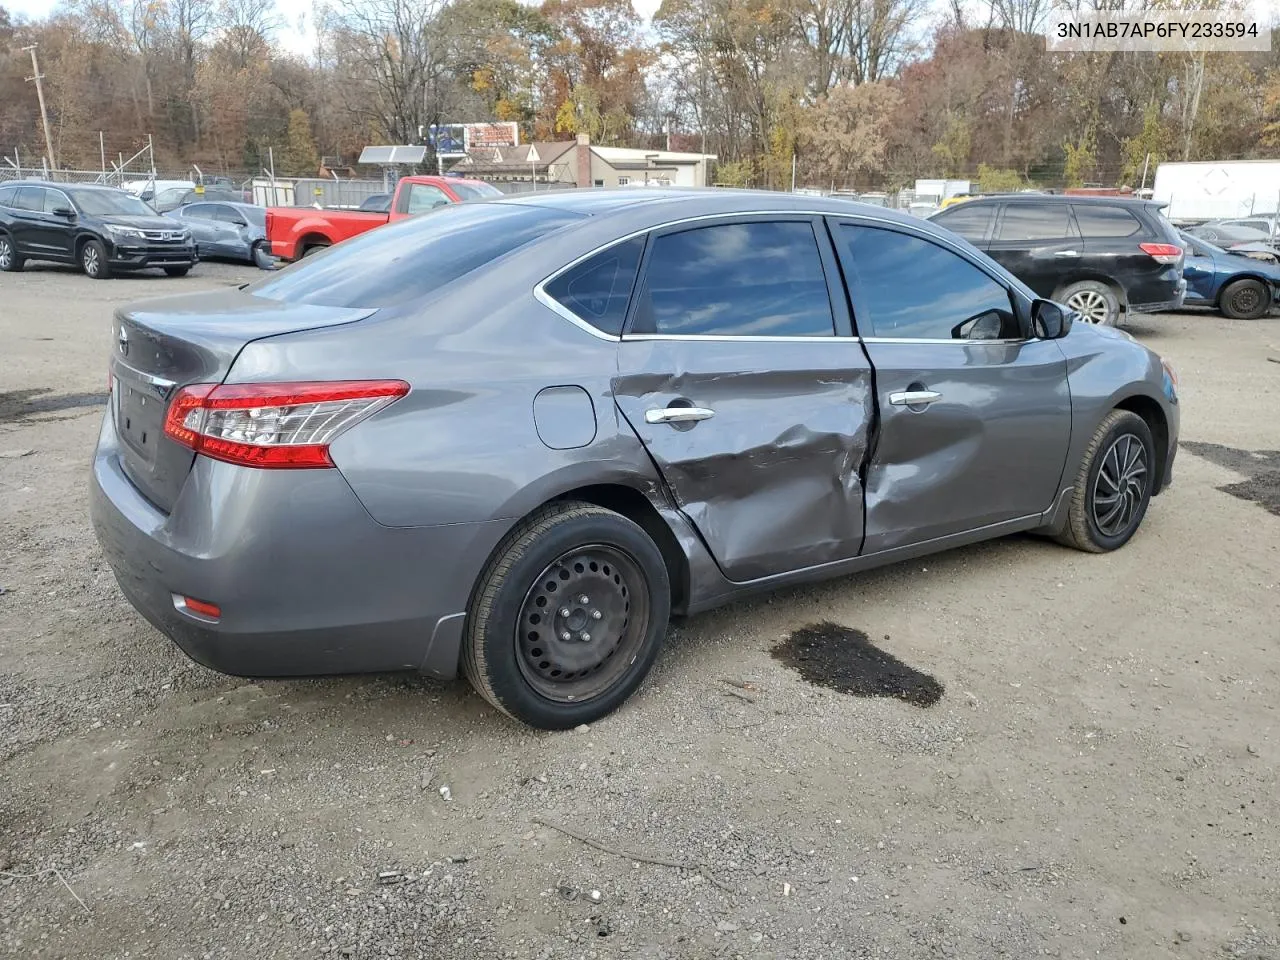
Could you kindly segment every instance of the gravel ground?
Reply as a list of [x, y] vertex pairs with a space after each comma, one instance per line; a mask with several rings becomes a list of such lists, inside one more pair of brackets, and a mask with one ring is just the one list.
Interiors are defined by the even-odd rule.
[[[1280, 363], [1280, 321], [1234, 322], [1206, 313], [1143, 317], [1131, 331], [1173, 360], [1183, 377], [1183, 439], [1174, 488], [1155, 502], [1136, 540], [1117, 554], [1092, 557], [1024, 536], [787, 592], [694, 618], [673, 632], [655, 673], [628, 706], [584, 732], [534, 733], [499, 717], [465, 686], [396, 676], [252, 684], [194, 666], [122, 601], [86, 521], [86, 467], [102, 410], [110, 307], [142, 296], [243, 282], [254, 270], [206, 263], [185, 280], [150, 277], [97, 282], [55, 267], [0, 276], [0, 864], [0, 952], [20, 957], [291, 958], [775, 958], [1280, 957], [1280, 727], [1280, 587]], [[857, 649], [855, 663], [919, 680], [921, 696], [897, 698], [857, 675], [814, 686], [792, 667], [797, 653], [841, 635]]]

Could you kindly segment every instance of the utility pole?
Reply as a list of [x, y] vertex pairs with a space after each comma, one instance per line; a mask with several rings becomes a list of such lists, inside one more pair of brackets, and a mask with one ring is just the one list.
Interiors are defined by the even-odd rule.
[[43, 128], [50, 165], [56, 169], [56, 164], [42, 83], [43, 77], [39, 70], [36, 49], [38, 45], [34, 43], [21, 49], [30, 53], [33, 66], [33, 76], [26, 78], [26, 82], [35, 82], [41, 112]]

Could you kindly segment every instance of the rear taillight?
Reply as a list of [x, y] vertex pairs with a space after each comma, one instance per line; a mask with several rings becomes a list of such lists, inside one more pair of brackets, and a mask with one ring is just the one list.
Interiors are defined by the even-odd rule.
[[1148, 243], [1139, 243], [1139, 248], [1159, 263], [1172, 265], [1177, 263], [1183, 258], [1183, 249], [1178, 245], [1167, 243]]
[[397, 380], [241, 384], [197, 384], [181, 388], [169, 406], [163, 429], [167, 437], [207, 457], [247, 466], [267, 468], [320, 468], [333, 466], [328, 447], [340, 433], [410, 392], [408, 383]]

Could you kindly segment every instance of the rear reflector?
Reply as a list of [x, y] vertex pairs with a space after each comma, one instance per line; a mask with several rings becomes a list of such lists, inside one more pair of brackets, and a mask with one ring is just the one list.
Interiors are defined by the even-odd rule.
[[193, 598], [185, 596], [180, 596], [182, 606], [186, 609], [201, 616], [216, 620], [221, 618], [221, 611], [218, 605]]
[[1161, 264], [1176, 264], [1183, 258], [1183, 248], [1175, 244], [1161, 243], [1139, 243], [1140, 249]]
[[266, 468], [323, 468], [333, 466], [328, 446], [341, 433], [410, 392], [408, 383], [396, 380], [240, 384], [196, 384], [182, 388], [169, 406], [163, 430], [169, 438], [207, 457], [241, 465]]

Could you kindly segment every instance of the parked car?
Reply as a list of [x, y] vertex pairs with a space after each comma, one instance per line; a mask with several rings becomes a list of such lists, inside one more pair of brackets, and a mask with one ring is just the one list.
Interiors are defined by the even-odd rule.
[[1231, 252], [1183, 231], [1183, 239], [1187, 249], [1183, 272], [1187, 282], [1186, 304], [1214, 306], [1227, 317], [1253, 320], [1267, 315], [1280, 292], [1280, 266], [1243, 254]]
[[895, 211], [829, 199], [729, 190], [639, 190], [548, 193], [449, 207], [370, 232], [244, 287], [121, 307], [113, 318], [112, 393], [92, 466], [91, 512], [99, 540], [127, 598], [195, 660], [228, 673], [268, 677], [404, 669], [450, 678], [460, 670], [495, 707], [538, 728], [569, 728], [612, 711], [638, 687], [659, 653], [670, 613], [695, 613], [757, 591], [850, 573], [1018, 531], [1037, 530], [1088, 552], [1117, 550], [1136, 533], [1152, 496], [1169, 484], [1180, 429], [1175, 377], [1154, 353], [1118, 331], [1081, 324], [952, 233]]
[[267, 214], [267, 236], [275, 256], [287, 261], [293, 261], [392, 221], [419, 215], [448, 204], [503, 197], [501, 190], [481, 181], [450, 177], [428, 176], [409, 176], [398, 181], [389, 210], [381, 213], [362, 210], [319, 210], [308, 207], [271, 207]]
[[121, 188], [137, 196], [145, 202], [154, 203], [157, 195], [172, 190], [174, 196], [180, 196], [182, 192], [192, 189], [195, 185], [193, 181], [187, 180], [135, 180], [122, 182]]
[[256, 205], [230, 202], [198, 202], [179, 207], [172, 215], [183, 222], [192, 235], [200, 259], [223, 258], [252, 263], [265, 268], [275, 263], [266, 240], [265, 225], [265, 209]]
[[185, 276], [197, 259], [189, 232], [178, 222], [158, 215], [137, 197], [112, 187], [22, 181], [0, 185], [0, 271], [20, 271], [26, 261], [46, 261], [77, 264], [89, 278], [105, 279], [113, 273], [159, 267], [170, 276]]
[[1181, 305], [1185, 290], [1182, 268], [1183, 251], [1178, 231], [1161, 215], [1159, 204], [1144, 200], [1032, 194], [976, 198], [936, 213], [930, 221], [955, 232], [994, 258], [1039, 295], [1067, 304], [1087, 322], [1109, 326], [1119, 323], [1121, 311], [1150, 312], [1173, 309]]
[[383, 194], [375, 194], [365, 198], [360, 204], [357, 209], [363, 211], [367, 211], [389, 213], [391, 206], [393, 195], [388, 193]]
[[1237, 244], [1247, 243], [1270, 242], [1273, 235], [1266, 229], [1259, 229], [1255, 226], [1244, 226], [1238, 223], [1229, 223], [1225, 221], [1212, 221], [1208, 223], [1187, 227], [1183, 232], [1225, 248]]

